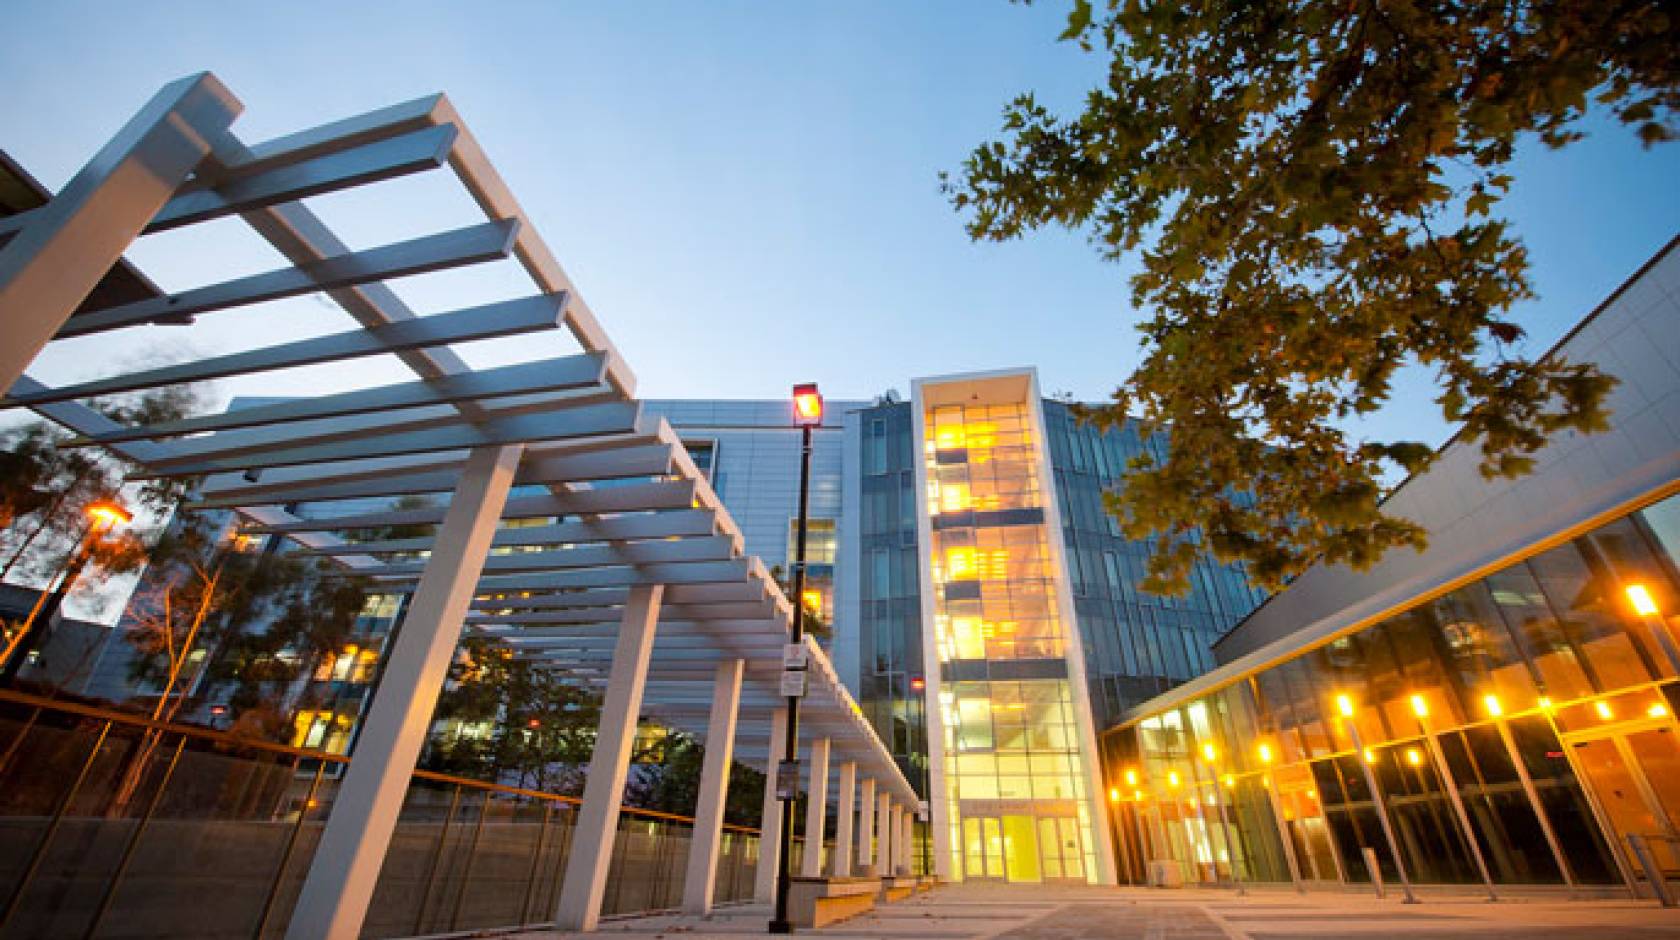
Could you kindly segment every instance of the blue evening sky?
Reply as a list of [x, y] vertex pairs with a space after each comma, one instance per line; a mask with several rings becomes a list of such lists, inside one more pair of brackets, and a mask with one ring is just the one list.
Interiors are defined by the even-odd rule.
[[[1103, 262], [1078, 234], [1046, 231], [1007, 245], [970, 244], [936, 180], [995, 131], [1004, 102], [1025, 89], [1062, 108], [1075, 107], [1101, 62], [1056, 39], [1065, 5], [1047, 0], [1029, 8], [999, 0], [819, 3], [103, 3], [30, 0], [11, 4], [0, 62], [0, 145], [55, 189], [161, 84], [195, 70], [214, 70], [247, 107], [235, 130], [249, 143], [436, 91], [448, 93], [637, 373], [644, 397], [782, 397], [793, 381], [818, 380], [831, 397], [868, 397], [922, 375], [1036, 364], [1044, 390], [1100, 399], [1137, 360], [1125, 266]], [[1595, 121], [1589, 140], [1563, 152], [1524, 149], [1507, 209], [1530, 248], [1541, 299], [1520, 311], [1534, 351], [1546, 348], [1680, 228], [1680, 146], [1645, 152], [1620, 128]], [[409, 180], [367, 197], [315, 200], [323, 214], [359, 248], [474, 221], [461, 196], [440, 182]], [[236, 221], [200, 235], [148, 237], [131, 255], [168, 290], [279, 265]], [[348, 326], [348, 320], [321, 301], [294, 301], [208, 317], [192, 330], [192, 349], [211, 354]], [[170, 354], [182, 331], [153, 327], [154, 338], [55, 343], [33, 372], [50, 383], [97, 376], [131, 360]], [[414, 279], [399, 289], [426, 313], [523, 289], [506, 269]], [[223, 384], [218, 393], [283, 394], [402, 379], [403, 372], [334, 367]], [[1447, 436], [1426, 384], [1412, 379], [1372, 423], [1376, 432], [1440, 442]], [[525, 342], [468, 355], [478, 364], [531, 354]]]

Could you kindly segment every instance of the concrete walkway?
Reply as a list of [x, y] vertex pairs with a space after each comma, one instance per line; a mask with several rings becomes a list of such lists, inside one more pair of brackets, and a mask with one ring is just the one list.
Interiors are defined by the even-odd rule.
[[[1654, 901], [1570, 900], [1546, 893], [1493, 902], [1464, 895], [1425, 896], [1423, 903], [1406, 906], [1393, 897], [1383, 902], [1367, 895], [1260, 890], [1243, 899], [1228, 891], [956, 884], [808, 934], [829, 938], [879, 938], [883, 940], [1132, 940], [1287, 940], [1291, 938], [1382, 938], [1423, 937], [1432, 940], [1586, 940], [1680, 938], [1680, 910], [1661, 910]], [[769, 910], [762, 904], [721, 909], [707, 919], [669, 915], [603, 922], [598, 936], [630, 935], [657, 938], [736, 938], [764, 936]], [[524, 940], [569, 940], [592, 935], [554, 932], [516, 934]]]

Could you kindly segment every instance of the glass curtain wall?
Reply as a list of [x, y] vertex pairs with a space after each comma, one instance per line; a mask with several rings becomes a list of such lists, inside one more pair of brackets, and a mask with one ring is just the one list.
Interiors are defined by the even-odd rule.
[[1662, 870], [1680, 875], [1680, 736], [1673, 713], [1680, 704], [1680, 570], [1680, 497], [1674, 496], [1354, 633], [1252, 674], [1201, 698], [1130, 723], [1106, 741], [1108, 794], [1140, 855], [1123, 867], [1137, 874], [1148, 859], [1175, 859], [1192, 879], [1290, 880], [1290, 855], [1304, 881], [1368, 881], [1362, 849], [1374, 848], [1388, 880], [1397, 876], [1378, 813], [1387, 812], [1409, 877], [1424, 883], [1476, 883], [1482, 879], [1477, 854], [1495, 883], [1612, 885], [1642, 890], [1643, 871], [1630, 850], [1629, 836], [1646, 837]]
[[934, 591], [934, 629], [941, 679], [939, 702], [945, 730], [944, 762], [954, 867], [962, 877], [1027, 882], [1087, 879], [1095, 869], [1087, 796], [1080, 771], [1079, 740], [1065, 654], [1069, 627], [1058, 615], [1038, 449], [1026, 403], [932, 406], [925, 415], [926, 508], [931, 518], [930, 566]]

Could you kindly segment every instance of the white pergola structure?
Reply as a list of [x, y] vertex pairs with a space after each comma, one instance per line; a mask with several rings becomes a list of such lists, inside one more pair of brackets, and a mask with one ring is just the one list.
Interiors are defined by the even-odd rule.
[[[668, 424], [642, 415], [631, 373], [446, 98], [436, 95], [249, 146], [229, 129], [241, 106], [211, 74], [199, 74], [164, 87], [64, 189], [39, 209], [0, 219], [0, 382], [6, 407], [28, 407], [161, 476], [204, 478], [192, 508], [234, 510], [252, 522], [250, 531], [283, 535], [354, 573], [413, 592], [287, 930], [292, 939], [357, 936], [442, 685], [464, 630], [480, 631], [565, 676], [604, 687], [601, 725], [554, 921], [563, 929], [593, 929], [598, 919], [635, 727], [643, 714], [702, 735], [707, 748], [683, 901], [690, 912], [709, 909], [731, 756], [768, 772], [757, 894], [767, 899], [780, 835], [773, 782], [785, 725], [780, 687], [792, 608], [760, 560], [743, 555], [741, 534]], [[907, 812], [917, 797], [815, 644], [807, 643], [811, 682], [800, 713], [808, 767], [805, 874], [818, 875], [828, 786], [838, 780], [839, 819], [829, 872], [907, 870]], [[328, 296], [357, 322], [349, 330], [54, 389], [22, 373], [49, 340], [173, 322], [312, 292]], [[116, 425], [78, 401], [91, 396], [373, 356], [398, 357], [415, 379], [134, 428]], [[92, 309], [85, 299], [133, 240], [144, 234], [238, 215], [291, 262], [289, 266], [177, 293]], [[481, 224], [375, 248], [352, 251], [302, 199], [447, 166], [486, 217]], [[530, 296], [420, 317], [384, 283], [387, 279], [512, 257], [531, 279]], [[473, 371], [449, 344], [565, 328], [582, 349], [578, 355]], [[428, 494], [432, 506], [366, 512], [367, 499]], [[304, 519], [285, 507], [350, 501], [342, 512]], [[388, 539], [369, 534], [395, 526], [424, 526], [424, 537]]]

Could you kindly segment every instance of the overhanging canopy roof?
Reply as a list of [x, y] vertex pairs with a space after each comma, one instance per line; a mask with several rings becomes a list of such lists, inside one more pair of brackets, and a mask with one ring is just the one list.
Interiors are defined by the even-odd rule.
[[[667, 584], [643, 711], [685, 731], [704, 732], [717, 663], [738, 657], [746, 663], [737, 756], [762, 767], [771, 710], [785, 703], [778, 688], [793, 609], [760, 560], [743, 554], [739, 530], [669, 425], [642, 414], [631, 372], [447, 99], [438, 94], [247, 147], [229, 134], [145, 230], [156, 232], [238, 216], [284, 256], [289, 265], [169, 295], [116, 297], [87, 305], [61, 327], [56, 339], [175, 323], [288, 297], [324, 293], [355, 321], [348, 330], [56, 388], [27, 377], [15, 384], [0, 406], [29, 408], [80, 433], [80, 445], [108, 447], [144, 467], [144, 476], [204, 478], [191, 509], [232, 509], [251, 521], [250, 531], [284, 535], [350, 573], [399, 588], [418, 579], [469, 452], [486, 446], [523, 445], [514, 491], [504, 510], [467, 627], [580, 684], [605, 681], [622, 606], [634, 584]], [[263, 404], [219, 414], [133, 427], [119, 426], [78, 402], [92, 396], [375, 357], [398, 358], [415, 376], [408, 381]], [[481, 223], [365, 249], [350, 249], [302, 200], [447, 166], [485, 217]], [[917, 797], [815, 643], [808, 641], [812, 678], [800, 719], [807, 736], [829, 736], [837, 762], [852, 761], [905, 804]], [[531, 283], [529, 294], [420, 317], [384, 283], [390, 279], [501, 260], [515, 260]], [[580, 352], [474, 372], [450, 344], [555, 331], [564, 327]], [[29, 223], [30, 210], [0, 219], [0, 240]], [[425, 497], [419, 508], [366, 508], [399, 496]]]

